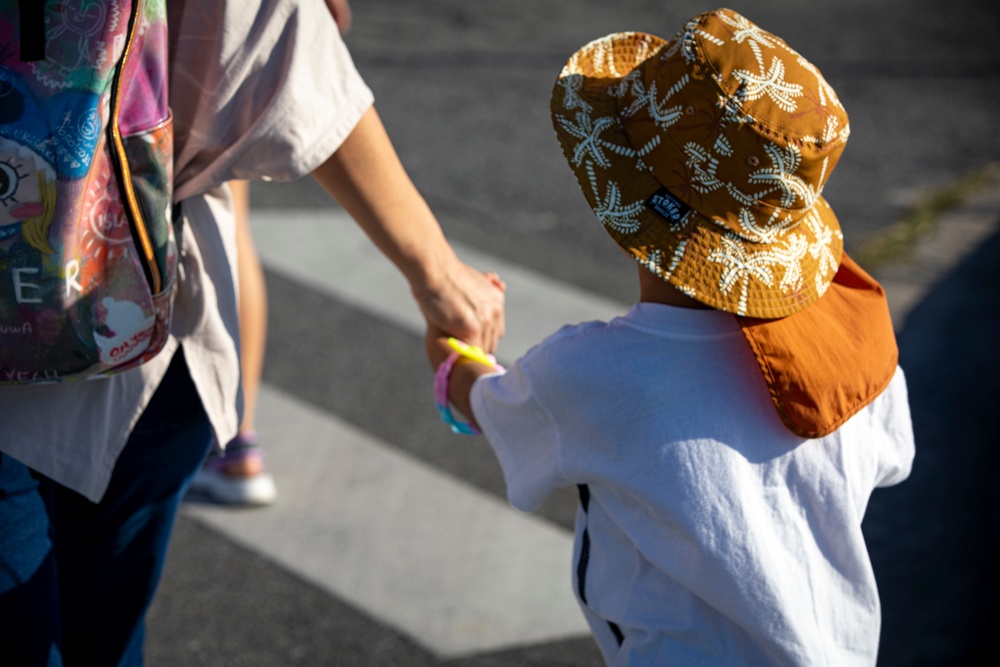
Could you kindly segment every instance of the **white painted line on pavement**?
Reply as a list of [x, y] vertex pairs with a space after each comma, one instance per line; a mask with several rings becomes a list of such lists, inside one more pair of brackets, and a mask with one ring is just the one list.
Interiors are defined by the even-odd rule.
[[[265, 385], [260, 397], [257, 421], [281, 497], [275, 506], [251, 511], [234, 511], [225, 507], [186, 503], [183, 512], [404, 633], [440, 657], [449, 658], [586, 635], [588, 630], [571, 592], [572, 535], [548, 522], [516, 511], [501, 500], [441, 472], [334, 417]], [[468, 445], [484, 447], [483, 456], [490, 455], [485, 441]]]
[[[392, 264], [379, 252], [347, 214], [338, 209], [282, 212], [271, 210], [252, 211], [251, 219], [254, 238], [265, 266], [309, 287], [334, 296], [352, 306], [412, 332], [423, 334], [424, 322], [405, 281]], [[465, 262], [478, 269], [497, 272], [506, 284], [506, 334], [499, 346], [498, 357], [511, 362], [564, 325], [595, 319], [609, 319], [627, 312], [629, 305], [599, 296], [490, 255], [453, 243], [457, 253]]]

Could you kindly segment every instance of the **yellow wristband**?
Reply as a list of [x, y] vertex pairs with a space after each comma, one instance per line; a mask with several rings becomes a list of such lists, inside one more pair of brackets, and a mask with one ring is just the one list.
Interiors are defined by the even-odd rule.
[[461, 356], [480, 363], [490, 367], [497, 367], [496, 358], [483, 351], [480, 347], [468, 344], [453, 337], [449, 337], [447, 342], [451, 348]]

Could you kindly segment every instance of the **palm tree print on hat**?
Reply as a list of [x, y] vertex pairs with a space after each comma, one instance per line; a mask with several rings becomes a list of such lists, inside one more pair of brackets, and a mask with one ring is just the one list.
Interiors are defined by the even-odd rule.
[[775, 47], [775, 41], [772, 35], [766, 33], [760, 28], [741, 15], [729, 15], [721, 12], [718, 16], [724, 24], [731, 26], [734, 30], [730, 33], [734, 42], [741, 43], [749, 38], [752, 48], [757, 49], [758, 45], [773, 48]]
[[600, 221], [605, 225], [619, 232], [628, 233], [637, 231], [641, 225], [638, 215], [645, 209], [645, 204], [641, 201], [623, 204], [621, 200], [622, 196], [620, 186], [615, 182], [608, 179], [604, 196], [599, 191], [597, 179], [594, 173], [592, 163], [588, 162], [586, 168], [589, 176], [594, 198], [592, 208]]
[[822, 296], [828, 287], [828, 280], [824, 279], [838, 270], [838, 261], [832, 249], [835, 238], [842, 243], [843, 235], [841, 230], [832, 230], [824, 224], [815, 210], [809, 213], [803, 220], [813, 234], [816, 240], [810, 245], [808, 251], [813, 258], [818, 260], [818, 267], [815, 279], [817, 293]]
[[[777, 190], [781, 191], [780, 207], [791, 208], [800, 198], [805, 209], [814, 205], [821, 192], [812, 185], [807, 183], [796, 174], [801, 162], [801, 153], [792, 145], [782, 147], [772, 143], [764, 146], [764, 151], [771, 161], [771, 167], [757, 170], [750, 174], [749, 183], [770, 183], [772, 187], [760, 193], [749, 196], [754, 200], [760, 200], [767, 195]], [[828, 160], [824, 159], [822, 172], [825, 173]]]
[[768, 244], [773, 244], [788, 230], [794, 228], [797, 224], [791, 215], [786, 215], [784, 220], [778, 221], [781, 211], [775, 211], [764, 225], [759, 225], [755, 216], [750, 208], [745, 208], [740, 211], [739, 220], [741, 230], [745, 233], [739, 234], [740, 237], [755, 243]]
[[586, 158], [590, 158], [601, 167], [607, 168], [612, 165], [604, 152], [605, 149], [622, 156], [635, 157], [636, 153], [631, 147], [623, 146], [601, 138], [602, 133], [610, 127], [617, 125], [617, 120], [612, 117], [600, 117], [596, 121], [589, 115], [584, 112], [578, 112], [574, 123], [561, 116], [557, 119], [560, 125], [567, 133], [581, 141], [574, 147], [572, 160], [575, 165], [579, 166]]
[[736, 314], [745, 315], [749, 284], [751, 277], [770, 287], [774, 286], [773, 266], [784, 264], [786, 260], [779, 251], [771, 250], [751, 252], [739, 237], [731, 232], [720, 238], [720, 245], [707, 256], [708, 261], [724, 265], [718, 286], [720, 293], [729, 294], [735, 285], [740, 284], [740, 293]]
[[564, 105], [566, 109], [580, 109], [586, 112], [592, 111], [592, 106], [588, 103], [580, 96], [580, 92], [583, 82], [583, 77], [579, 76], [569, 75], [560, 79], [559, 84], [564, 88]]
[[785, 69], [782, 60], [773, 56], [769, 70], [765, 74], [762, 62], [760, 72], [756, 74], [747, 70], [734, 70], [733, 75], [741, 83], [733, 96], [742, 101], [751, 101], [759, 99], [766, 95], [783, 110], [790, 113], [796, 110], [797, 106], [796, 99], [803, 95], [801, 84], [791, 83], [784, 80]]
[[665, 106], [667, 101], [681, 90], [689, 80], [688, 75], [684, 75], [671, 87], [659, 102], [658, 97], [658, 89], [655, 81], [651, 82], [647, 90], [643, 81], [637, 76], [630, 75], [625, 81], [631, 81], [631, 94], [634, 99], [631, 104], [622, 111], [621, 115], [625, 117], [631, 117], [641, 109], [647, 107], [649, 115], [662, 129], [666, 129], [678, 121], [683, 115], [682, 105], [678, 104], [670, 107]]

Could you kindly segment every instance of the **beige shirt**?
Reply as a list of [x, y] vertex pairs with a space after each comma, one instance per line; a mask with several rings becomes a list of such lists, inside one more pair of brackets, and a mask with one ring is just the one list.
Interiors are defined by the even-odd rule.
[[360, 77], [325, 5], [318, 0], [192, 0], [172, 0], [169, 5], [171, 38], [170, 94], [175, 136], [175, 200], [181, 201], [184, 217], [176, 299], [170, 341], [155, 359], [136, 369], [106, 379], [53, 385], [0, 386], [0, 451], [96, 502], [105, 492], [116, 460], [132, 429], [158, 385], [178, 344], [183, 345], [189, 369], [219, 442], [226, 442], [236, 434], [242, 411], [236, 290], [235, 227], [226, 182], [233, 179], [293, 179], [309, 173], [332, 155], [373, 102], [372, 93]]

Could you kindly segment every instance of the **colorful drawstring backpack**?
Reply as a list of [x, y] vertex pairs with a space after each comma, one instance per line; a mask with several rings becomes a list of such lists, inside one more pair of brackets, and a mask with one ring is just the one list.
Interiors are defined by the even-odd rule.
[[172, 219], [172, 127], [167, 95], [167, 29], [165, 0], [0, 0], [0, 383], [40, 383], [103, 377], [141, 364], [159, 353], [168, 336], [178, 254]]

